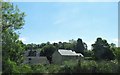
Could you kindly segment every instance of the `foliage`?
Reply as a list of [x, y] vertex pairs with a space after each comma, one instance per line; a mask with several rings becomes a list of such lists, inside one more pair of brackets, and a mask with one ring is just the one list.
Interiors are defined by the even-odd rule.
[[64, 65], [62, 65], [59, 71], [59, 73], [68, 73], [72, 74], [74, 69], [74, 67], [76, 64], [74, 61], [70, 60], [71, 61], [66, 61], [65, 60]]
[[94, 61], [89, 61], [91, 60], [87, 61], [89, 60], [81, 62], [81, 67], [80, 71], [83, 73], [89, 73], [96, 72], [96, 67], [98, 66], [96, 62]]
[[75, 45], [71, 43], [63, 42], [63, 45], [64, 49], [69, 50], [74, 50]]
[[[18, 40], [19, 36], [16, 32], [16, 30], [21, 29], [24, 24], [24, 18], [25, 14], [18, 9], [16, 5], [16, 8], [15, 5], [14, 7], [12, 3], [4, 2], [2, 4], [2, 49], [3, 65], [2, 63], [3, 67], [3, 72], [18, 72], [17, 69], [16, 65], [20, 64], [22, 61], [22, 54], [24, 50], [24, 46], [22, 42], [23, 41]], [[8, 69], [5, 67], [9, 67]]]
[[97, 61], [97, 62], [93, 60], [88, 60], [90, 61], [87, 60], [83, 60], [85, 61], [81, 61], [81, 66], [75, 65], [74, 72], [77, 73], [75, 72], [80, 73], [118, 73], [119, 72], [118, 69], [118, 62], [116, 60], [110, 61]]
[[47, 67], [48, 73], [58, 73], [60, 69], [60, 65], [50, 64], [52, 65], [48, 65]]
[[23, 64], [25, 65], [20, 65], [19, 68], [19, 72], [22, 73], [32, 73], [32, 67], [31, 69], [30, 65], [29, 65]]
[[5, 61], [7, 62], [3, 64], [6, 66], [8, 67], [4, 70], [3, 69], [3, 73], [19, 73], [19, 70], [17, 64], [9, 59]]
[[113, 61], [103, 61], [97, 62], [98, 64], [97, 71], [100, 73], [117, 73], [118, 65], [117, 61], [115, 60]]
[[96, 42], [93, 44], [92, 44], [94, 55], [94, 57], [98, 60], [103, 59], [107, 60], [105, 59], [109, 60], [113, 60], [115, 56], [114, 55], [111, 49], [110, 48], [110, 47], [106, 40], [102, 40], [102, 38], [97, 38]]
[[97, 62], [93, 60], [89, 61], [91, 60], [87, 61], [89, 60], [85, 60], [83, 61], [82, 62], [81, 60], [80, 65], [74, 63], [74, 64], [70, 62], [66, 64], [65, 65], [63, 68], [61, 68], [60, 72], [65, 73], [71, 73], [69, 74], [76, 73], [118, 73], [118, 69], [117, 71], [118, 67], [118, 64], [116, 60], [112, 61], [101, 61]]
[[84, 56], [87, 57], [93, 57], [94, 54], [92, 50], [84, 50]]
[[49, 44], [51, 45], [47, 45], [43, 47], [40, 53], [41, 56], [46, 56], [50, 63], [52, 62], [52, 55], [56, 49], [53, 45]]
[[78, 53], [82, 53], [84, 56], [84, 51], [85, 49], [84, 44], [82, 40], [83, 39], [78, 38], [77, 43], [75, 48], [75, 52]]
[[38, 65], [31, 65], [31, 67], [33, 71], [32, 73], [47, 73], [48, 72], [46, 68], [47, 67], [41, 64]]
[[[73, 40], [69, 40], [69, 42], [63, 42], [55, 43], [51, 44], [50, 42], [39, 44], [23, 44], [23, 42], [19, 40], [19, 34], [18, 36], [17, 30], [22, 28], [24, 24], [24, 18], [25, 14], [18, 9], [16, 5], [16, 8], [12, 3], [4, 2], [3, 1], [2, 8], [2, 45], [3, 65], [3, 74], [6, 73], [28, 73], [71, 73], [69, 74], [76, 73], [115, 73], [120, 72], [120, 48], [118, 48], [112, 43], [109, 45], [106, 40], [104, 40], [101, 38], [97, 38], [96, 42], [93, 44], [92, 45], [93, 49], [92, 51], [88, 51], [87, 48], [87, 44], [82, 41], [79, 37], [77, 41], [72, 39]], [[70, 49], [76, 51], [77, 53], [81, 53], [84, 54], [85, 57], [90, 57], [89, 60], [83, 60], [78, 62], [74, 61], [65, 61], [64, 64], [60, 65], [50, 64], [52, 65], [41, 65], [43, 64], [35, 65], [29, 65], [21, 64], [21, 63], [23, 60], [23, 53], [25, 50], [32, 49], [38, 49], [42, 52], [39, 54], [42, 56], [46, 56], [50, 62], [51, 64], [52, 58], [52, 54], [53, 54], [55, 50], [60, 49], [58, 48], [65, 49]], [[96, 59], [104, 59], [104, 61], [98, 61], [93, 60], [93, 54]], [[32, 52], [30, 53], [34, 55], [35, 52]], [[114, 57], [118, 60], [112, 60], [114, 59]], [[105, 61], [106, 59], [110, 61], [106, 61]]]
[[116, 56], [116, 58], [118, 61], [118, 68], [119, 66], [118, 70], [119, 74], [120, 72], [120, 47], [117, 48], [116, 46], [114, 52]]
[[120, 61], [120, 47], [117, 48], [116, 47], [114, 52], [118, 61]]

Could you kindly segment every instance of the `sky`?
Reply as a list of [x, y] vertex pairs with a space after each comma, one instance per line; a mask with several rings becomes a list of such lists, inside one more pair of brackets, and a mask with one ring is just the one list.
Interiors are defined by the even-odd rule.
[[27, 44], [30, 43], [35, 43], [37, 44], [49, 42], [60, 42], [58, 41], [66, 42], [72, 39], [76, 40], [79, 38], [80, 38], [84, 41], [83, 42], [87, 43], [89, 49], [91, 48], [91, 44], [93, 44], [96, 40], [99, 36], [100, 37], [107, 40], [109, 44], [110, 43], [116, 43], [114, 44], [118, 45], [118, 3], [116, 2], [14, 2], [14, 5], [17, 5], [20, 10], [26, 14], [25, 20], [25, 24], [21, 30], [19, 30], [20, 34], [20, 38], [19, 39], [23, 41], [23, 42]]
[[8, 2], [10, 1], [11, 2], [118, 2], [120, 0], [3, 0]]

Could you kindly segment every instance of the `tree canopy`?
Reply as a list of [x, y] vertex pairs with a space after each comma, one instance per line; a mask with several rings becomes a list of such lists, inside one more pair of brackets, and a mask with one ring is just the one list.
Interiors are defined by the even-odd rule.
[[24, 16], [25, 16], [24, 12], [21, 12], [18, 8], [17, 6], [13, 6], [13, 4], [11, 3], [6, 2], [2, 2], [2, 27], [1, 25], [2, 29], [2, 49], [3, 65], [3, 72], [10, 72], [12, 71], [8, 71], [10, 70], [5, 68], [9, 66], [9, 64], [5, 63], [9, 60], [10, 61], [16, 62], [18, 64], [22, 62], [22, 53], [24, 49], [24, 45], [23, 45], [22, 41], [19, 40], [19, 36], [16, 31], [17, 30], [22, 28], [24, 24], [25, 20], [24, 22]]
[[96, 42], [93, 44], [92, 44], [94, 55], [96, 59], [106, 59], [110, 60], [114, 59], [114, 55], [111, 49], [110, 48], [110, 47], [106, 40], [104, 40], [101, 38], [97, 38]]
[[86, 43], [83, 43], [82, 39], [78, 38], [77, 43], [75, 48], [75, 52], [84, 54], [85, 46], [87, 45], [83, 45]]

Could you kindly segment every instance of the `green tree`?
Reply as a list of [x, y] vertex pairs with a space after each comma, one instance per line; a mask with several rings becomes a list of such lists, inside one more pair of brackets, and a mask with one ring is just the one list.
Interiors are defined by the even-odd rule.
[[87, 57], [93, 57], [93, 51], [91, 50], [85, 50], [84, 52], [84, 56]]
[[116, 55], [117, 55], [118, 65], [118, 71], [120, 74], [120, 47], [118, 47]]
[[21, 13], [17, 6], [16, 7], [11, 3], [6, 2], [2, 2], [2, 27], [1, 25], [2, 29], [2, 49], [3, 65], [2, 63], [3, 67], [3, 72], [9, 72], [9, 70], [8, 69], [12, 67], [6, 68], [10, 65], [6, 63], [8, 60], [15, 62], [17, 65], [21, 63], [22, 61], [22, 55], [24, 48], [23, 43], [22, 45], [22, 41], [18, 40], [19, 36], [16, 32], [18, 32], [15, 30], [21, 29], [24, 24], [24, 17], [25, 15], [22, 11]]
[[40, 53], [41, 56], [46, 56], [50, 63], [52, 62], [52, 55], [56, 49], [56, 47], [51, 44], [49, 45], [47, 45], [43, 47]]
[[112, 43], [109, 45], [113, 48], [117, 47], [116, 46], [116, 44]]
[[57, 48], [55, 49], [59, 49], [59, 47], [58, 43], [53, 43], [53, 47], [54, 46]]
[[83, 39], [78, 38], [75, 50], [75, 52], [84, 54], [84, 50], [85, 50], [84, 44], [82, 40]]
[[97, 38], [96, 42], [93, 44], [92, 44], [94, 55], [96, 59], [106, 59], [110, 60], [114, 59], [114, 55], [111, 49], [110, 48], [110, 47], [106, 40], [102, 40], [102, 38]]

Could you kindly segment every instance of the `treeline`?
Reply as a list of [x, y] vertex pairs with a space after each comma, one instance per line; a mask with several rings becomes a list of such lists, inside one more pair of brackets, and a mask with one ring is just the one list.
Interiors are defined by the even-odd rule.
[[[51, 43], [50, 42], [39, 44], [29, 44], [25, 45], [26, 50], [39, 50], [40, 52], [40, 56], [46, 56], [51, 63], [52, 59], [52, 55], [55, 51], [56, 50], [61, 49], [72, 50], [76, 52], [77, 53], [81, 53], [86, 57], [92, 57], [92, 59], [97, 60], [102, 60], [100, 59], [109, 60], [114, 60], [115, 58], [116, 45], [113, 43], [109, 44], [108, 45], [107, 40], [101, 38], [97, 38], [95, 42], [96, 43], [94, 43], [90, 46], [92, 46], [92, 49], [90, 50], [87, 49], [87, 45], [86, 43], [81, 40], [83, 39], [78, 38], [77, 40], [71, 39], [73, 40], [69, 40], [69, 42], [65, 42]], [[34, 51], [33, 52], [34, 54]]]

